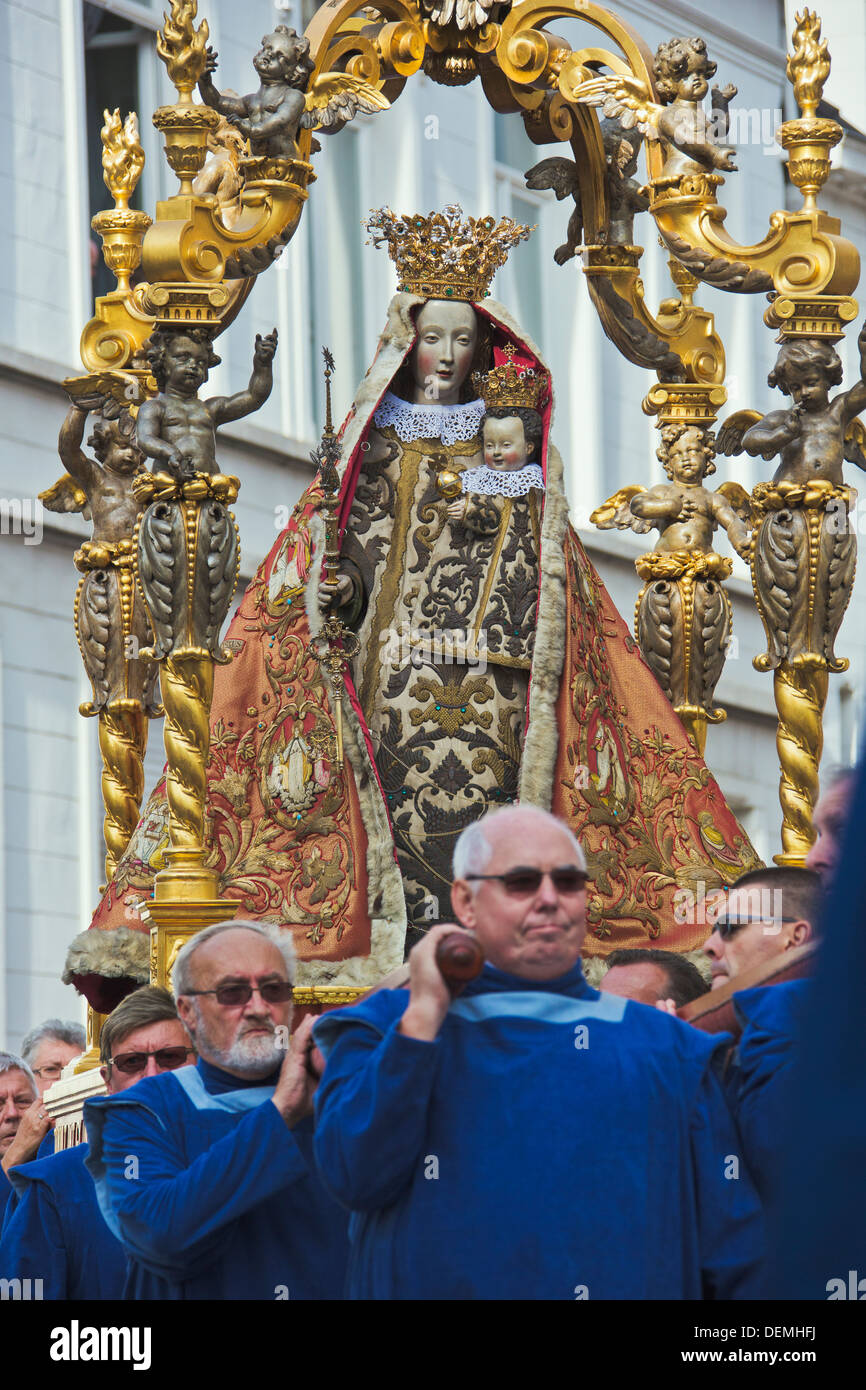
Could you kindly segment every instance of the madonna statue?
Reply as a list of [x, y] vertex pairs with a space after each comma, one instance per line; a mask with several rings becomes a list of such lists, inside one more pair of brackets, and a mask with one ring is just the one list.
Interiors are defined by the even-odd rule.
[[[685, 951], [702, 943], [708, 928], [688, 918], [689, 894], [730, 880], [757, 863], [752, 848], [637, 648], [568, 521], [562, 461], [551, 439], [552, 375], [539, 350], [486, 289], [511, 247], [530, 233], [508, 221], [467, 219], [453, 206], [428, 217], [399, 218], [385, 209], [367, 225], [397, 263], [399, 285], [379, 345], [340, 433], [340, 570], [335, 586], [321, 581], [324, 533], [322, 480], [310, 486], [247, 590], [226, 637], [235, 659], [216, 673], [208, 783], [212, 862], [221, 871], [223, 896], [237, 898], [239, 915], [293, 926], [305, 983], [371, 984], [400, 963], [416, 935], [448, 915], [452, 849], [462, 828], [492, 807], [519, 799], [544, 806], [567, 819], [584, 844], [592, 877], [587, 954], [644, 943]], [[147, 976], [147, 950], [136, 915], [168, 846], [165, 793], [159, 785], [88, 930], [72, 944], [66, 974], [98, 1008]], [[329, 609], [358, 639], [340, 691], [345, 757], [338, 763], [333, 693], [317, 641]]]

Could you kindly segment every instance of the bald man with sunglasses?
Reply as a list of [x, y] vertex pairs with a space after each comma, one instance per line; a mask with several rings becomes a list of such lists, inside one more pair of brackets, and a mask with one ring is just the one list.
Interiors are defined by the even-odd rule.
[[205, 928], [180, 951], [172, 973], [179, 1014], [196, 1045], [198, 1064], [143, 1082], [119, 1098], [96, 1098], [84, 1107], [91, 1149], [88, 1161], [104, 1218], [128, 1255], [129, 1271], [124, 1296], [129, 1299], [300, 1300], [341, 1298], [347, 1257], [347, 1217], [323, 1189], [312, 1158], [312, 1100], [318, 1078], [310, 1040], [311, 1019], [300, 1025], [290, 1043], [294, 962], [291, 933], [247, 922], [232, 922]]
[[[566, 825], [535, 807], [516, 807], [487, 815], [462, 834], [455, 852], [452, 904], [459, 923], [437, 926], [411, 951], [408, 988], [382, 988], [353, 1008], [327, 1013], [313, 1029], [327, 1066], [316, 1097], [316, 1156], [325, 1184], [353, 1212], [349, 1296], [358, 1299], [683, 1299], [751, 1297], [757, 1290], [762, 1243], [761, 1211], [747, 1171], [729, 1181], [738, 1140], [715, 1070], [720, 1042], [651, 1007], [589, 988], [582, 976], [580, 954], [586, 927], [587, 865], [580, 846]], [[435, 960], [440, 940], [460, 928], [472, 930], [487, 958], [482, 973], [453, 998]]]
[[[0, 1241], [0, 1278], [38, 1279], [44, 1300], [116, 1299], [122, 1296], [126, 1271], [124, 1251], [103, 1220], [91, 1176], [84, 1165], [89, 1146], [84, 1143], [9, 1169], [12, 1191]], [[104, 1023], [100, 1043], [102, 1061], [101, 1074], [112, 1097], [121, 1094], [146, 1077], [154, 1077], [189, 1065], [196, 1056], [171, 996], [163, 989], [148, 986], [133, 992], [119, 1004]]]

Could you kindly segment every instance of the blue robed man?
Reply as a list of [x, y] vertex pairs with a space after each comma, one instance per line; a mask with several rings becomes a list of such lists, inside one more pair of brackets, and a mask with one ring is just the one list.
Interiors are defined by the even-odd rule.
[[312, 1110], [317, 1074], [310, 1050], [311, 1019], [301, 1024], [288, 1046], [295, 961], [290, 932], [240, 921], [211, 926], [196, 935], [179, 953], [172, 974], [178, 1010], [198, 1049], [198, 1065], [142, 1082], [121, 1096], [90, 1100], [84, 1110], [91, 1150], [88, 1160], [105, 1220], [122, 1243], [130, 1264], [124, 1296], [131, 1299], [329, 1299], [342, 1297], [347, 1255], [347, 1216], [324, 1190], [312, 1160]]
[[[10, 1169], [9, 1176], [13, 1190], [0, 1240], [0, 1277], [38, 1280], [43, 1300], [89, 1300], [120, 1299], [126, 1276], [126, 1260], [123, 1249], [102, 1218], [92, 1177], [84, 1165], [89, 1147], [84, 1143], [57, 1153], [49, 1154]], [[100, 1037], [101, 1073], [110, 1095], [120, 1094], [144, 1078], [189, 1065], [195, 1054], [169, 992], [149, 985], [128, 995], [105, 1020]]]
[[[790, 1103], [788, 1092], [800, 1027], [812, 984], [804, 979], [741, 989], [732, 996], [732, 1004], [743, 1029], [725, 1075], [725, 1089], [737, 1122], [747, 1166], [765, 1204], [773, 1196], [785, 1155], [785, 1122]], [[716, 918], [711, 941], [721, 948], [723, 971], [732, 982], [758, 964], [784, 963], [787, 951], [817, 940], [822, 902], [822, 880], [816, 872], [796, 866], [757, 869], [739, 878], [726, 895], [725, 903]]]
[[24, 1118], [32, 1108], [38, 1096], [38, 1087], [32, 1072], [22, 1058], [12, 1053], [0, 1052], [0, 1225], [12, 1190], [4, 1162], [13, 1146]]
[[684, 1299], [753, 1297], [763, 1250], [762, 1214], [714, 1068], [730, 1038], [710, 1038], [655, 1008], [593, 990], [583, 979], [579, 957], [585, 930], [587, 866], [579, 844], [564, 824], [537, 808], [515, 807], [489, 814], [464, 831], [455, 850], [452, 902], [458, 921], [477, 935], [487, 962], [480, 976], [453, 1000], [434, 959], [438, 943], [454, 926], [435, 926], [410, 955], [409, 989], [381, 989], [356, 1006], [320, 1017], [313, 1033], [327, 1061], [317, 1098], [316, 1157], [327, 1186], [353, 1212], [349, 1296], [380, 1299]]

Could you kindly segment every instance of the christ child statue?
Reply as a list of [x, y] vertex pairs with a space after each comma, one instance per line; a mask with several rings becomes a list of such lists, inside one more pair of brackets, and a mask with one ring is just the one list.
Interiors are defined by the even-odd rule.
[[461, 473], [462, 495], [449, 504], [446, 514], [453, 525], [457, 523], [480, 535], [497, 531], [501, 522], [502, 506], [491, 499], [522, 496], [534, 488], [544, 490], [543, 474], [538, 459], [543, 433], [543, 424], [538, 411], [524, 407], [499, 406], [486, 409], [481, 425], [484, 464]]

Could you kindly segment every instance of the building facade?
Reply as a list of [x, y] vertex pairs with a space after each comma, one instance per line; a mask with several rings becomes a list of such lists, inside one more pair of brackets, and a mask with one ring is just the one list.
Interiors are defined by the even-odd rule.
[[[96, 296], [112, 287], [89, 225], [92, 214], [111, 203], [101, 179], [99, 132], [103, 108], [137, 109], [147, 161], [136, 202], [147, 211], [174, 186], [149, 114], [174, 94], [153, 46], [164, 5], [155, 0], [0, 0], [0, 847], [0, 1045], [16, 1046], [29, 1027], [47, 1014], [79, 1015], [82, 1002], [58, 980], [66, 945], [90, 918], [102, 879], [100, 767], [94, 721], [80, 718], [77, 705], [90, 696], [72, 626], [75, 548], [88, 532], [82, 518], [39, 511], [32, 500], [61, 474], [55, 441], [66, 409], [61, 379], [81, 371], [77, 342]], [[510, 215], [537, 228], [494, 282], [494, 296], [509, 307], [553, 364], [556, 401], [555, 437], [566, 463], [573, 518], [619, 609], [630, 621], [639, 585], [633, 566], [647, 539], [593, 529], [588, 515], [603, 499], [627, 483], [661, 481], [655, 429], [639, 405], [653, 378], [624, 360], [604, 337], [576, 260], [558, 268], [552, 252], [564, 240], [569, 204], [526, 189], [524, 171], [557, 148], [532, 146], [518, 116], [496, 116], [477, 84], [446, 89], [417, 74], [389, 113], [356, 120], [316, 155], [317, 180], [298, 232], [274, 268], [260, 278], [238, 320], [218, 342], [223, 364], [210, 377], [214, 394], [241, 389], [249, 373], [254, 336], [277, 326], [280, 338], [272, 397], [255, 418], [221, 432], [220, 466], [243, 480], [236, 511], [242, 539], [242, 581], [249, 577], [313, 473], [308, 456], [323, 426], [320, 346], [327, 344], [336, 356], [335, 404], [344, 411], [372, 356], [394, 283], [391, 263], [366, 242], [361, 220], [376, 206], [425, 211], [456, 201], [473, 215]], [[734, 0], [709, 12], [682, 0], [622, 0], [615, 7], [654, 47], [673, 34], [704, 34], [721, 83], [736, 83], [732, 132], [740, 167], [720, 191], [732, 236], [745, 243], [761, 239], [773, 208], [798, 205], [799, 194], [787, 185], [774, 128], [793, 112], [784, 58], [794, 5]], [[771, 681], [751, 666], [764, 641], [745, 567], [738, 559], [728, 588], [734, 607], [734, 643], [716, 695], [729, 720], [709, 731], [706, 759], [763, 858], [779, 850], [778, 769]], [[825, 0], [821, 11], [834, 65], [825, 93], [846, 127], [822, 201], [859, 248], [866, 248], [866, 19], [856, 0]], [[765, 384], [777, 347], [762, 321], [763, 297], [726, 295], [701, 287], [697, 300], [714, 311], [728, 353], [728, 411], [781, 404]], [[251, 61], [262, 35], [281, 22], [303, 28], [316, 5], [264, 0], [198, 0], [219, 57], [219, 84], [244, 92], [256, 83]], [[850, 762], [855, 754], [866, 669], [866, 580], [860, 577], [837, 645], [851, 669], [831, 680], [825, 724], [825, 764]], [[645, 243], [644, 284], [651, 308], [675, 292], [649, 216], [636, 222], [636, 239]], [[749, 488], [767, 473], [761, 460], [718, 460], [716, 483], [732, 477]], [[152, 727], [146, 772], [151, 786], [162, 766], [162, 730]], [[848, 386], [859, 374], [855, 330], [841, 348]], [[567, 37], [581, 41], [577, 21]]]

